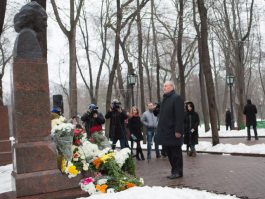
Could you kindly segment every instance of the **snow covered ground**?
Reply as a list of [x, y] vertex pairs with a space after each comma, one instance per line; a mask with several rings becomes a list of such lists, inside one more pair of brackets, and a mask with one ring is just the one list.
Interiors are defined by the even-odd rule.
[[123, 198], [130, 199], [151, 199], [149, 198], [156, 199], [166, 198], [169, 199], [238, 199], [236, 196], [220, 195], [204, 191], [200, 191], [186, 188], [178, 188], [160, 187], [156, 186], [152, 187], [145, 186], [143, 187], [136, 187], [117, 193], [113, 193], [105, 195], [95, 195], [85, 198], [88, 199], [125, 199]]
[[[247, 128], [246, 128], [242, 130], [235, 130], [229, 131], [231, 130], [226, 131], [226, 127], [224, 126], [220, 126], [219, 135], [221, 137], [243, 137], [241, 136], [247, 137]], [[212, 137], [212, 131], [205, 132], [204, 125], [200, 125], [199, 128], [199, 137]], [[261, 136], [265, 136], [265, 129], [257, 129], [258, 135]], [[254, 132], [252, 128], [251, 131], [251, 135], [254, 136]]]

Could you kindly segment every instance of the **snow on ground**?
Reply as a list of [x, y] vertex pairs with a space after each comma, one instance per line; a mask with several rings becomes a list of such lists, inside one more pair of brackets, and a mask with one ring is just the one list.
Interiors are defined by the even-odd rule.
[[[247, 137], [247, 128], [246, 128], [242, 130], [231, 130], [226, 131], [226, 127], [224, 126], [220, 126], [219, 135], [221, 137], [243, 137], [241, 136]], [[212, 137], [212, 131], [205, 132], [205, 128], [204, 125], [200, 125], [199, 128], [199, 137]], [[265, 136], [265, 129], [257, 129], [258, 135], [259, 136]], [[254, 136], [254, 132], [252, 128], [251, 131], [251, 135]]]
[[239, 199], [235, 196], [223, 195], [213, 194], [215, 193], [210, 193], [206, 191], [201, 191], [185, 188], [178, 188], [160, 187], [156, 186], [152, 187], [145, 186], [143, 187], [136, 187], [117, 193], [94, 195], [86, 198], [87, 199], [125, 199], [123, 198], [130, 199], [151, 199], [149, 198], [156, 199], [166, 198], [169, 199], [221, 199]]
[[11, 185], [11, 176], [12, 168], [12, 164], [8, 164], [10, 165], [2, 166], [0, 168], [0, 193], [8, 192], [12, 190]]
[[[198, 145], [196, 145], [196, 150], [198, 151], [213, 152], [232, 153], [239, 153], [258, 154], [265, 154], [265, 144], [259, 144], [251, 145], [251, 146], [241, 143], [235, 145], [229, 144], [219, 144], [213, 147], [211, 142], [204, 141], [200, 141]], [[186, 146], [187, 145], [183, 146], [183, 150], [185, 150]]]

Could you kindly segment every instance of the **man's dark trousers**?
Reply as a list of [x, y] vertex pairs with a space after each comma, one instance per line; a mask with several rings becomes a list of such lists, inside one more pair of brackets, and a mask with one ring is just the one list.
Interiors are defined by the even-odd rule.
[[183, 163], [182, 150], [181, 146], [165, 146], [166, 151], [168, 156], [169, 161], [171, 165], [171, 174], [178, 174], [182, 176], [183, 174]]

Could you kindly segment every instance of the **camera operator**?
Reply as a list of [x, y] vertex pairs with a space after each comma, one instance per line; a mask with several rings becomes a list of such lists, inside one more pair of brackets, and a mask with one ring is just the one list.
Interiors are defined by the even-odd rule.
[[106, 113], [105, 118], [110, 120], [109, 136], [112, 141], [112, 147], [113, 151], [116, 147], [116, 144], [118, 140], [120, 141], [120, 145], [121, 149], [126, 147], [128, 146], [128, 142], [126, 137], [125, 122], [124, 122], [127, 118], [128, 117], [126, 112], [122, 110], [121, 105], [121, 103], [116, 99], [114, 99], [111, 104], [111, 106], [110, 110]]
[[102, 131], [102, 124], [106, 123], [105, 122], [105, 119], [102, 113], [98, 112], [98, 107], [94, 104], [90, 104], [87, 111], [81, 118], [81, 120], [85, 123], [85, 127], [87, 134], [87, 136], [89, 139], [94, 132], [98, 132]]

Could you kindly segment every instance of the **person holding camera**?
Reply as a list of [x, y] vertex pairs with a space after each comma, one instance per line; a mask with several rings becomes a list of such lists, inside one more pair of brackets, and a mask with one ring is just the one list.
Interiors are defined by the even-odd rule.
[[120, 145], [121, 149], [128, 147], [128, 143], [126, 135], [125, 122], [125, 121], [128, 117], [126, 112], [122, 110], [121, 105], [121, 103], [116, 99], [114, 99], [111, 104], [111, 106], [110, 110], [106, 113], [105, 118], [110, 120], [109, 136], [112, 141], [112, 147], [113, 151], [116, 147], [116, 144], [118, 140], [120, 141]]
[[98, 112], [98, 107], [94, 104], [90, 104], [87, 111], [81, 118], [85, 125], [85, 129], [87, 133], [87, 137], [90, 138], [93, 133], [96, 132], [101, 132], [102, 130], [102, 126], [105, 122], [105, 119], [102, 113]]
[[[136, 156], [135, 156], [137, 160], [141, 160], [145, 160], [140, 143], [141, 140], [143, 140], [142, 130], [142, 126], [143, 126], [140, 119], [139, 112], [138, 108], [137, 108], [134, 106], [133, 106], [130, 111], [129, 115], [130, 117], [128, 120], [128, 127], [130, 132], [131, 148], [131, 152], [133, 149], [133, 142], [135, 142], [137, 143], [136, 152]], [[139, 154], [141, 157], [141, 159], [140, 159]]]

